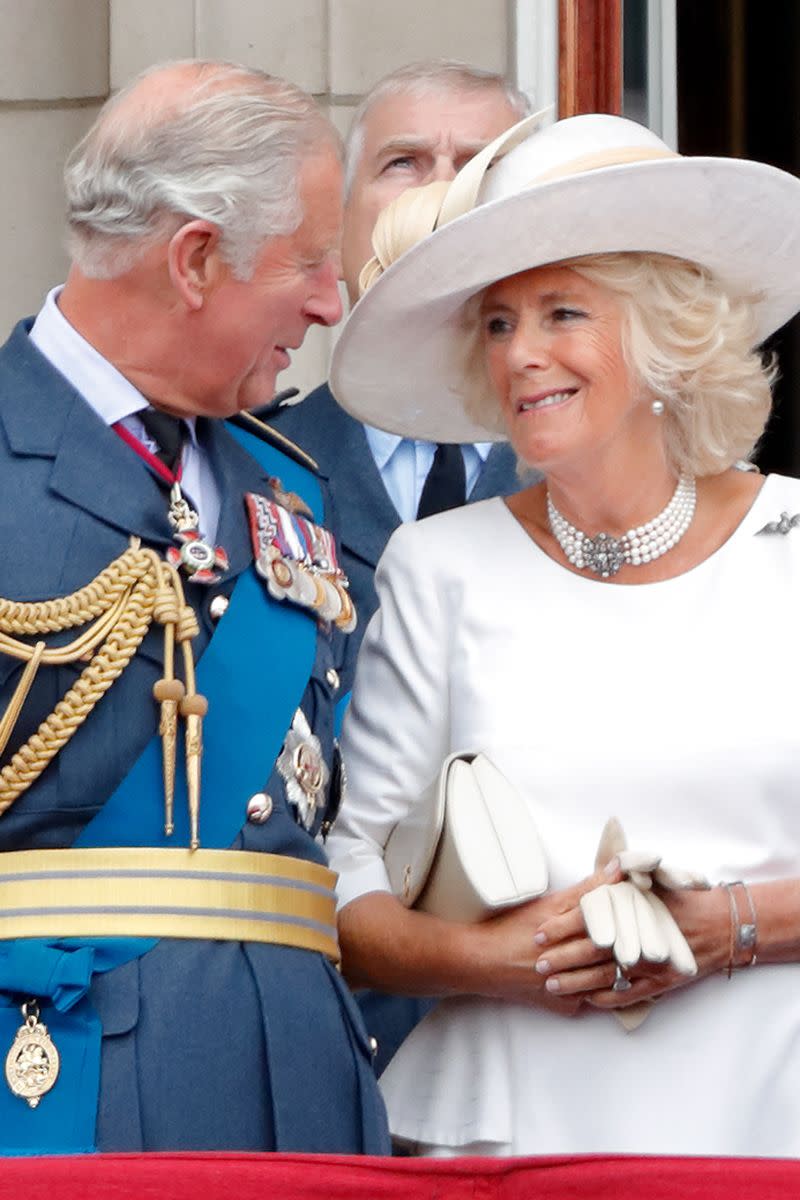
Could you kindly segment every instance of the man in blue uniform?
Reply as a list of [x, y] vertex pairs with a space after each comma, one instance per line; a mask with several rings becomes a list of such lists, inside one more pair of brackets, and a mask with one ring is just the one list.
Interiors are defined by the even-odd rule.
[[0, 1090], [0, 1153], [194, 1149], [386, 1152], [387, 1134], [363, 1023], [338, 973], [332, 883], [319, 842], [339, 787], [331, 721], [338, 685], [336, 648], [354, 616], [312, 462], [245, 414], [274, 394], [276, 378], [312, 323], [333, 324], [341, 315], [336, 283], [341, 177], [336, 134], [304, 92], [255, 70], [198, 61], [167, 65], [145, 74], [109, 102], [66, 166], [71, 267], [66, 284], [50, 294], [35, 321], [21, 321], [0, 353], [0, 1044], [6, 1067]]

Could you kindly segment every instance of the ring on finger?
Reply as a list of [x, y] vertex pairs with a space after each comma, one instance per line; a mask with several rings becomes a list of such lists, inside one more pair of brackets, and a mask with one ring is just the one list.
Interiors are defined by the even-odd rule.
[[612, 985], [613, 992], [623, 992], [629, 990], [632, 985], [630, 979], [627, 977], [623, 968], [618, 962], [616, 968], [615, 979]]

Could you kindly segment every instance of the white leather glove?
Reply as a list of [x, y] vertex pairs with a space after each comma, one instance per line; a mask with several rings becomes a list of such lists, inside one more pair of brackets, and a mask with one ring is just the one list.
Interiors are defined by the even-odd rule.
[[697, 967], [692, 951], [669, 910], [650, 888], [642, 890], [627, 879], [619, 883], [601, 886], [581, 897], [580, 905], [589, 937], [597, 947], [612, 948], [615, 959], [623, 968], [630, 967], [641, 960], [660, 963], [669, 961], [674, 969], [687, 976], [696, 975]]
[[623, 872], [640, 890], [649, 890], [654, 883], [668, 890], [707, 889], [711, 886], [707, 878], [690, 871], [663, 865], [660, 856], [650, 853], [628, 849], [626, 836], [618, 819], [612, 816], [606, 823], [602, 832], [595, 861], [596, 869], [605, 866], [615, 854], [618, 858]]
[[708, 881], [689, 872], [673, 870], [662, 866], [660, 857], [651, 853], [630, 850], [620, 822], [611, 817], [603, 829], [595, 861], [596, 868], [604, 867], [616, 854], [627, 879], [618, 884], [602, 885], [582, 897], [580, 904], [589, 937], [598, 947], [613, 948], [614, 957], [623, 968], [632, 966], [642, 958], [654, 962], [668, 962], [681, 974], [692, 976], [697, 973], [697, 965], [690, 947], [668, 909], [652, 891], [654, 882], [673, 891], [683, 887], [709, 887]]
[[[620, 883], [600, 886], [582, 897], [580, 903], [588, 935], [597, 947], [613, 948], [614, 957], [623, 969], [632, 966], [641, 959], [653, 962], [669, 962], [675, 970], [688, 977], [696, 975], [697, 965], [691, 949], [669, 910], [653, 891], [654, 883], [669, 890], [710, 887], [708, 880], [690, 872], [663, 867], [658, 855], [628, 849], [626, 837], [618, 820], [612, 817], [604, 826], [595, 862], [596, 867], [603, 867], [616, 855], [627, 878]], [[629, 1031], [637, 1027], [647, 1016], [652, 1001], [647, 1000], [614, 1012], [615, 1016]]]

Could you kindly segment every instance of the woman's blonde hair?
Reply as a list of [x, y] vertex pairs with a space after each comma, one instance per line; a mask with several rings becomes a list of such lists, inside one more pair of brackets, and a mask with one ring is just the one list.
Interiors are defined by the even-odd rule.
[[[608, 289], [621, 302], [622, 342], [626, 363], [643, 390], [664, 403], [664, 431], [669, 459], [676, 471], [706, 476], [724, 471], [736, 461], [750, 458], [766, 424], [771, 405], [771, 388], [778, 368], [753, 347], [756, 336], [751, 297], [730, 295], [710, 272], [691, 262], [659, 254], [628, 252], [578, 258], [557, 263]], [[460, 395], [467, 413], [484, 427], [505, 433], [500, 407], [491, 389], [486, 371], [480, 321], [483, 292], [471, 298], [462, 311], [466, 347], [454, 369], [454, 390]]]

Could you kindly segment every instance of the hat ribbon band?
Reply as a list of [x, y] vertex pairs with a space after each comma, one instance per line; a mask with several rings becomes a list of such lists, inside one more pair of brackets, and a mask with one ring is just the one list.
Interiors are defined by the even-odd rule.
[[[518, 190], [524, 191], [540, 184], [606, 167], [662, 159], [675, 159], [683, 157], [671, 150], [654, 147], [636, 147], [630, 146], [589, 153], [560, 164], [540, 173]], [[463, 189], [460, 174], [452, 181], [434, 228], [438, 228], [452, 220], [472, 210], [477, 192], [468, 179]]]
[[603, 151], [595, 151], [560, 164], [539, 174], [527, 185], [528, 187], [550, 181], [607, 167], [663, 159], [677, 159], [683, 157], [674, 151], [652, 147], [617, 147]]

